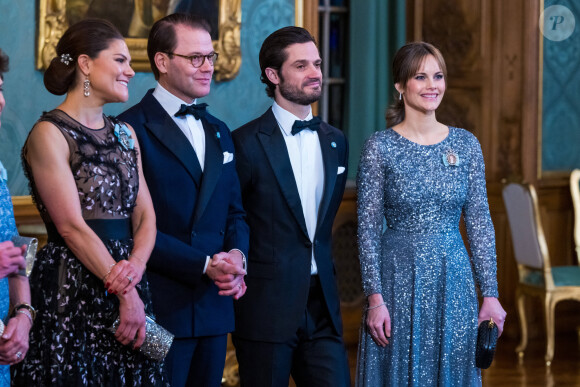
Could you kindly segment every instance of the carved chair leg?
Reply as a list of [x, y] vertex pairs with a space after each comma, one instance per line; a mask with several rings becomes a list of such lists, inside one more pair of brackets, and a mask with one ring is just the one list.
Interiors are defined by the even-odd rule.
[[525, 305], [524, 304], [525, 300], [524, 295], [519, 287], [518, 287], [516, 291], [516, 302], [519, 320], [520, 322], [520, 329], [521, 337], [519, 345], [517, 346], [515, 350], [519, 357], [523, 357], [524, 352], [527, 346], [528, 338], [527, 325], [525, 309]]
[[555, 312], [555, 303], [550, 293], [547, 293], [544, 300], [545, 315], [546, 329], [546, 338], [547, 344], [545, 358], [546, 365], [550, 366], [554, 356], [555, 326], [554, 328], [555, 320], [554, 314]]

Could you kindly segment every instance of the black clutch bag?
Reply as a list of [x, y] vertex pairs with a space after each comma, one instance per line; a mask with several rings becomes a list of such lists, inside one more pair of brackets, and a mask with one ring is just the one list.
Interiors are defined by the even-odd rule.
[[498, 336], [498, 328], [491, 317], [489, 320], [482, 321], [478, 328], [478, 331], [476, 347], [476, 367], [483, 369], [487, 369], [491, 364], [495, 353]]

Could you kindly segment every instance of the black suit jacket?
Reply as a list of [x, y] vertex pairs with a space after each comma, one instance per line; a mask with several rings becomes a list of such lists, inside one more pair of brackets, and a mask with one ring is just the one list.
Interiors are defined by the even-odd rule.
[[333, 222], [344, 193], [347, 173], [348, 147], [343, 132], [323, 122], [318, 132], [324, 165], [324, 190], [319, 209], [318, 220], [314, 241], [309, 238], [298, 191], [283, 135], [270, 108], [265, 114], [233, 132], [243, 202], [250, 228], [250, 248], [248, 259], [247, 291], [244, 297], [235, 302], [236, 324], [235, 334], [245, 339], [275, 342], [286, 342], [297, 330], [306, 309], [310, 283], [311, 255], [313, 250], [324, 295], [336, 333], [343, 334], [334, 264], [331, 254], [331, 235]]
[[206, 144], [204, 169], [203, 174], [194, 150], [187, 138], [155, 98], [150, 90], [141, 101], [118, 117], [130, 124], [136, 132], [142, 158], [144, 176], [150, 190], [157, 220], [157, 234], [155, 246], [147, 266], [147, 274], [151, 285], [153, 308], [159, 323], [178, 337], [196, 337], [222, 334], [232, 331], [234, 327], [232, 297], [218, 296], [218, 289], [203, 272], [206, 256], [236, 248], [247, 254], [248, 244], [248, 227], [244, 220], [245, 214], [242, 208], [239, 183], [234, 160], [226, 162], [234, 152], [231, 133], [225, 124], [212, 116], [202, 119]]

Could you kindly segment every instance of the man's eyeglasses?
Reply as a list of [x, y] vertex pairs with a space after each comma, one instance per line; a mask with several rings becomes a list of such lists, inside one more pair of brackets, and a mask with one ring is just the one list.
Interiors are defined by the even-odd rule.
[[199, 55], [199, 54], [188, 56], [175, 53], [165, 53], [168, 55], [173, 55], [187, 59], [190, 61], [193, 67], [197, 68], [201, 67], [204, 63], [207, 58], [208, 63], [213, 66], [218, 57], [218, 53], [216, 52], [212, 52], [212, 53], [205, 55]]

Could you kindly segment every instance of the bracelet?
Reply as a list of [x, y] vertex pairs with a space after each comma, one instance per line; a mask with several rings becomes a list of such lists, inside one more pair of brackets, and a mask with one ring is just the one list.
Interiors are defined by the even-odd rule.
[[116, 263], [110, 265], [108, 269], [108, 271], [102, 278], [102, 280], [104, 283], [110, 274], [113, 268], [118, 262], [114, 262]]
[[378, 308], [379, 307], [386, 305], [386, 303], [384, 302], [382, 303], [371, 307], [367, 307], [367, 311]]
[[33, 325], [33, 319], [31, 314], [29, 310], [25, 309], [21, 309], [19, 310], [18, 310], [14, 313], [22, 314], [28, 317], [29, 321], [30, 319], [30, 324]]
[[34, 321], [36, 317], [36, 311], [30, 304], [26, 303], [21, 303], [14, 306], [14, 310], [13, 314], [20, 313], [21, 310], [27, 310], [30, 314], [32, 321]]

